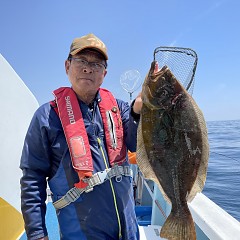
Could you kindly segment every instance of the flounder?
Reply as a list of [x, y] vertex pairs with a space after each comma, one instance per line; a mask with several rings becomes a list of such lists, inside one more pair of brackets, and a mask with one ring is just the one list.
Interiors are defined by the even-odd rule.
[[207, 129], [203, 114], [191, 96], [176, 78], [167, 66], [155, 73], [154, 69], [156, 62], [152, 62], [151, 68], [143, 83], [142, 92], [143, 107], [142, 107], [138, 129], [137, 144], [137, 162], [140, 169], [146, 179], [150, 179], [157, 183], [159, 188], [166, 200], [172, 204], [172, 209], [161, 230], [160, 236], [167, 239], [190, 240], [196, 239], [196, 234], [193, 220], [187, 202], [191, 201], [197, 193], [202, 191], [205, 183], [209, 156], [209, 149]]

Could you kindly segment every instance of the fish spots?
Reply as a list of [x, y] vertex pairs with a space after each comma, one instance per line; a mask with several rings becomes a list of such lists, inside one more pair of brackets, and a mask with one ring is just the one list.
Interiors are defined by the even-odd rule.
[[176, 203], [177, 203], [181, 202], [180, 197], [179, 189], [180, 189], [179, 185], [179, 181], [177, 180], [179, 180], [177, 175], [177, 171], [174, 169], [172, 169], [171, 172], [173, 187], [174, 195]]
[[147, 122], [151, 122], [152, 120], [152, 118], [147, 116], [144, 116], [144, 121]]
[[166, 130], [165, 129], [161, 129], [159, 132], [159, 138], [160, 142], [164, 143], [164, 142], [168, 140], [168, 135]]
[[191, 155], [196, 155], [197, 153], [201, 154], [201, 151], [199, 147], [197, 146], [194, 150], [192, 147], [191, 140], [188, 136], [186, 132], [184, 134], [186, 143], [187, 145], [187, 147]]
[[200, 162], [201, 160], [198, 158], [196, 158], [195, 161], [195, 165], [198, 166], [198, 167], [195, 167], [193, 173], [192, 171], [192, 176], [195, 177], [197, 176], [198, 172], [199, 167], [198, 169]]
[[200, 155], [201, 153], [201, 151], [199, 147], [197, 145], [197, 148], [193, 150], [192, 149], [193, 155], [196, 155], [197, 151]]

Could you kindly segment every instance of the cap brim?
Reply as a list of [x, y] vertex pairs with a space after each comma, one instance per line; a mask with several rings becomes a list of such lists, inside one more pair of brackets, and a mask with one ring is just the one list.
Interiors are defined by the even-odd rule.
[[93, 49], [97, 51], [103, 55], [106, 61], [107, 59], [108, 61], [108, 57], [105, 52], [104, 53], [101, 49], [90, 46], [84, 46], [86, 47], [79, 48], [74, 50], [69, 53], [72, 55], [74, 55], [85, 49]]

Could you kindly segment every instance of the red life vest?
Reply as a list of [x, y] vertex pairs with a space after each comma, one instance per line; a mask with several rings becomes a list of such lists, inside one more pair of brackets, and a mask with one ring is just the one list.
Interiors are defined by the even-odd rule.
[[[77, 172], [80, 180], [80, 182], [74, 186], [81, 188], [87, 186], [82, 180], [86, 177], [91, 177], [93, 170], [93, 163], [87, 134], [78, 100], [76, 95], [72, 88], [66, 87], [61, 87], [53, 92], [56, 100], [49, 103], [53, 106], [61, 121], [62, 125], [69, 149], [73, 167]], [[100, 88], [99, 92], [102, 100], [98, 103], [103, 123], [109, 160], [111, 167], [115, 164], [121, 165], [126, 160], [126, 147], [124, 142], [122, 122], [120, 112], [116, 100], [108, 90]]]

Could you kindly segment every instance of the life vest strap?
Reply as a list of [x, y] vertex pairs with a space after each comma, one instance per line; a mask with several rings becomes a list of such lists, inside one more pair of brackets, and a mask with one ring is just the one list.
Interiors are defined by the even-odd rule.
[[61, 209], [67, 206], [71, 203], [76, 201], [80, 196], [82, 193], [87, 192], [85, 193], [92, 191], [95, 186], [99, 185], [112, 178], [115, 177], [117, 182], [119, 182], [122, 180], [122, 176], [132, 177], [133, 175], [132, 168], [131, 170], [129, 166], [121, 166], [115, 165], [111, 168], [103, 170], [105, 171], [98, 172], [92, 175], [92, 177], [83, 179], [84, 182], [87, 183], [87, 187], [83, 188], [79, 188], [75, 187], [71, 188], [62, 198], [52, 203], [56, 209]]

